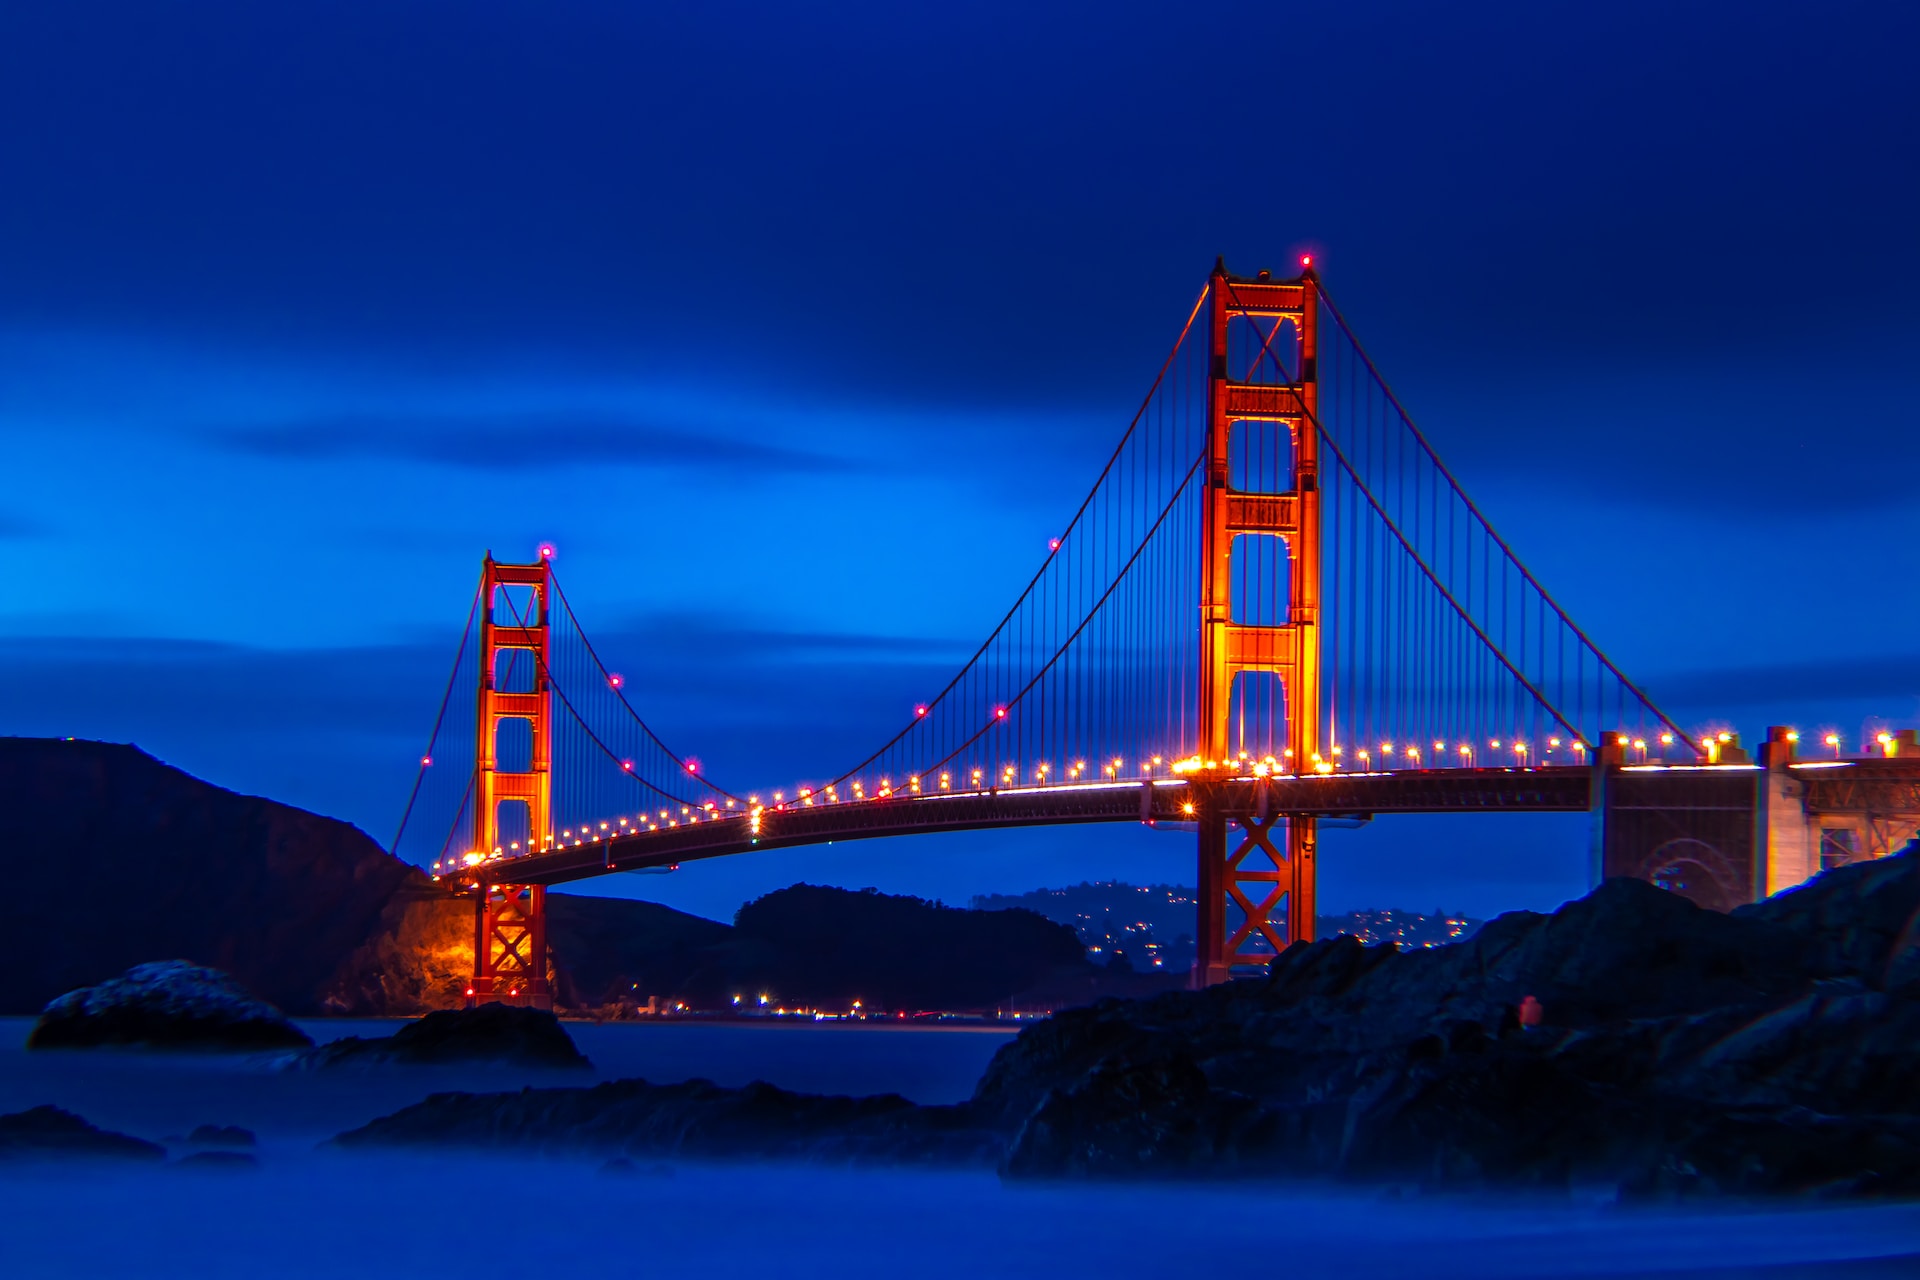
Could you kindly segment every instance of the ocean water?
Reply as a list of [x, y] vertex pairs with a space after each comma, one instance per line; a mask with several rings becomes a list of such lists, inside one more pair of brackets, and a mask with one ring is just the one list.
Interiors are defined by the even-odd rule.
[[[106, 1126], [162, 1141], [201, 1123], [242, 1124], [261, 1135], [261, 1168], [243, 1172], [0, 1161], [0, 1277], [470, 1277], [502, 1270], [558, 1276], [1077, 1277], [1177, 1277], [1217, 1271], [1362, 1280], [1412, 1277], [1689, 1276], [1701, 1278], [1920, 1277], [1920, 1205], [1620, 1209], [1594, 1200], [1398, 1195], [1314, 1185], [1004, 1186], [992, 1174], [671, 1161], [612, 1178], [594, 1158], [508, 1158], [461, 1153], [352, 1154], [315, 1150], [318, 1139], [446, 1087], [512, 1088], [556, 1082], [552, 1072], [273, 1074], [243, 1060], [122, 1054], [25, 1054], [26, 1020], [0, 1020], [0, 1113], [52, 1101]], [[793, 1088], [896, 1091], [929, 1103], [962, 1098], [1006, 1033], [967, 1029], [606, 1025], [570, 1027], [605, 1079], [638, 1074], [662, 1082], [700, 1075], [730, 1084], [762, 1077]], [[391, 1024], [310, 1023], [316, 1038], [385, 1032]]]

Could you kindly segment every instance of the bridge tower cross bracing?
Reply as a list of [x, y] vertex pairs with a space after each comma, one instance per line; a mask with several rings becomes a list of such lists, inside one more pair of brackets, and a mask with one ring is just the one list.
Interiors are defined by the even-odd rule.
[[[1310, 270], [1294, 280], [1233, 278], [1217, 263], [1210, 288], [1211, 333], [1208, 393], [1208, 460], [1202, 497], [1201, 654], [1198, 697], [1201, 769], [1197, 777], [1198, 873], [1198, 953], [1193, 977], [1198, 986], [1225, 981], [1237, 965], [1265, 965], [1271, 954], [1244, 950], [1262, 939], [1276, 953], [1293, 940], [1312, 940], [1314, 928], [1316, 819], [1310, 815], [1270, 815], [1230, 820], [1213, 799], [1231, 769], [1231, 706], [1236, 680], [1245, 673], [1271, 673], [1281, 682], [1288, 772], [1312, 772], [1319, 757], [1321, 532], [1317, 429], [1317, 288]], [[1277, 537], [1285, 542], [1289, 571], [1286, 622], [1266, 625], [1235, 621], [1232, 561], [1235, 540], [1250, 536]], [[1292, 464], [1289, 488], [1279, 493], [1242, 492], [1231, 485], [1235, 425], [1282, 423], [1291, 437]], [[1294, 333], [1291, 383], [1236, 382], [1230, 368], [1230, 327], [1236, 319], [1271, 322], [1262, 349], [1271, 349], [1288, 326]], [[1228, 932], [1229, 910], [1237, 909], [1241, 921]]]
[[[499, 816], [503, 802], [524, 805], [529, 851], [552, 844], [552, 691], [549, 682], [551, 573], [546, 557], [533, 564], [503, 564], [488, 555], [483, 564], [472, 848], [483, 857], [502, 849], [507, 840]], [[552, 1008], [548, 970], [544, 886], [489, 882], [482, 861], [476, 900], [473, 973], [468, 1005], [497, 1001]], [[500, 770], [499, 734], [504, 723], [525, 722], [530, 730], [530, 757], [527, 770]], [[527, 596], [523, 610], [506, 593], [520, 587]]]

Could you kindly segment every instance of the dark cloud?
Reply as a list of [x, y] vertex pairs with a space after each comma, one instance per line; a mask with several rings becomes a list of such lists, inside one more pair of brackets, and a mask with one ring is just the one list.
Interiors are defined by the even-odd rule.
[[361, 414], [321, 417], [250, 427], [206, 428], [205, 438], [229, 451], [261, 458], [298, 462], [341, 459], [388, 459], [492, 471], [522, 471], [580, 466], [649, 468], [748, 467], [784, 473], [807, 473], [855, 469], [858, 464], [832, 455], [770, 443], [719, 437], [613, 417], [557, 411], [456, 417]]
[[1877, 699], [1898, 703], [1902, 708], [1920, 702], [1920, 653], [1858, 658], [1728, 665], [1682, 672], [1656, 678], [1647, 687], [1656, 700], [1676, 706], [1739, 709], [1779, 706], [1804, 701], [1823, 703]]

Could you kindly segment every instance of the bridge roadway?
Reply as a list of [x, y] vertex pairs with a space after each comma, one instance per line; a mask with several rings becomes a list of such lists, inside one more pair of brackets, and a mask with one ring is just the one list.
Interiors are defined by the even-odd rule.
[[939, 832], [1102, 822], [1189, 821], [1202, 791], [1210, 788], [1228, 818], [1280, 813], [1326, 816], [1493, 811], [1581, 812], [1590, 809], [1592, 768], [1584, 765], [1528, 768], [1472, 768], [1204, 780], [1184, 777], [1139, 781], [1073, 783], [914, 794], [809, 805], [794, 802], [736, 814], [573, 844], [541, 853], [491, 860], [449, 875], [458, 881], [551, 885], [617, 872], [663, 868], [692, 860], [838, 841]]

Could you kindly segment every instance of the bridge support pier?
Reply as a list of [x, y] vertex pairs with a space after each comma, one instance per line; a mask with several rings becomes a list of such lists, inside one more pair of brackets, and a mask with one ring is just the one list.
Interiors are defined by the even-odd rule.
[[1235, 967], [1264, 966], [1294, 940], [1312, 940], [1315, 903], [1317, 825], [1315, 817], [1302, 815], [1226, 816], [1208, 796], [1198, 806], [1198, 937], [1193, 986], [1202, 987], [1229, 980]]
[[553, 1004], [548, 969], [544, 886], [483, 884], [476, 898], [474, 951], [475, 970], [467, 998], [468, 1008], [494, 1002], [525, 1005], [550, 1010]]

